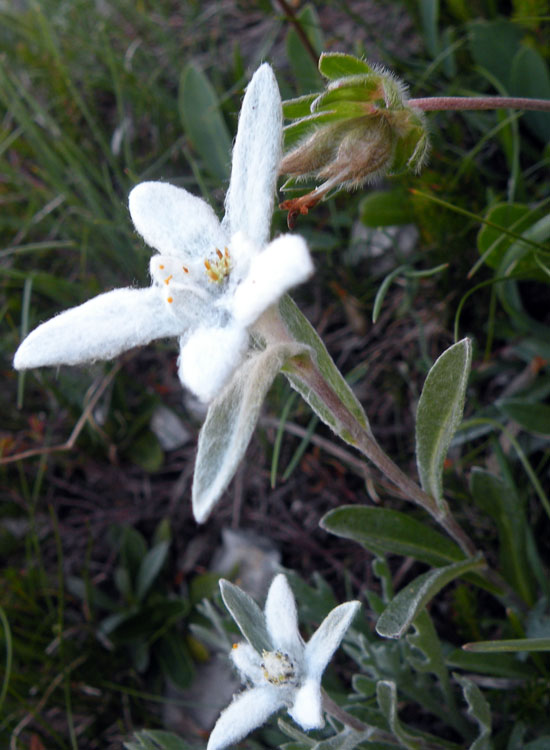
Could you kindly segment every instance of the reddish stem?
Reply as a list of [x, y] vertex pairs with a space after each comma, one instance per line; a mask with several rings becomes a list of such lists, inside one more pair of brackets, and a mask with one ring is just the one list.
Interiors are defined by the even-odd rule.
[[410, 106], [424, 111], [459, 110], [486, 110], [506, 108], [512, 108], [550, 112], [550, 100], [513, 97], [502, 97], [498, 96], [486, 97], [444, 97], [433, 97], [410, 99], [406, 102]]

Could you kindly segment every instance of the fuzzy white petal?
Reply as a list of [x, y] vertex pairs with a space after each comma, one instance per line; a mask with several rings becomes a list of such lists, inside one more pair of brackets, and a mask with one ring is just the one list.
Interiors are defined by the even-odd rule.
[[245, 328], [238, 326], [228, 326], [224, 328], [212, 327], [198, 327], [182, 344], [178, 371], [181, 382], [187, 387], [202, 401], [208, 403], [217, 395], [228, 381], [244, 356], [248, 346], [249, 336]]
[[334, 608], [326, 617], [306, 645], [305, 650], [306, 669], [307, 677], [320, 681], [323, 672], [361, 605], [356, 601], [351, 601]]
[[252, 258], [248, 275], [235, 291], [232, 303], [232, 310], [235, 320], [246, 327], [252, 325], [268, 307], [274, 303], [292, 287], [310, 277], [314, 270], [312, 261], [305, 241], [299, 235], [283, 235], [272, 242], [259, 254]]
[[270, 587], [265, 604], [265, 613], [267, 630], [272, 639], [275, 649], [281, 650], [292, 658], [301, 660], [303, 650], [303, 642], [299, 633], [298, 626], [296, 605], [294, 596], [286, 578], [283, 574], [279, 574], [274, 579]]
[[261, 658], [254, 648], [249, 643], [240, 643], [234, 645], [230, 653], [230, 656], [236, 668], [250, 681], [255, 684], [263, 680], [263, 674], [261, 666]]
[[62, 364], [75, 365], [96, 360], [110, 359], [127, 350], [159, 338], [181, 335], [185, 332], [185, 322], [170, 315], [157, 288], [141, 289], [119, 289], [102, 294], [75, 308], [69, 309], [36, 328], [22, 343], [15, 355], [14, 368], [21, 369]]
[[214, 211], [205, 201], [189, 193], [185, 189], [162, 182], [143, 182], [134, 187], [129, 196], [129, 209], [134, 225], [147, 244], [164, 254], [184, 258], [208, 258], [216, 248], [223, 248], [227, 240]]
[[220, 750], [238, 742], [255, 729], [264, 723], [269, 717], [283, 706], [285, 702], [281, 699], [278, 689], [270, 685], [249, 689], [236, 697], [232, 703], [222, 712], [209, 738], [207, 750]]
[[305, 730], [320, 728], [324, 725], [320, 684], [318, 680], [312, 679], [307, 679], [295, 693], [293, 705], [288, 711], [291, 717]]
[[273, 71], [268, 64], [263, 64], [256, 72], [247, 88], [242, 105], [233, 153], [231, 179], [225, 202], [226, 214], [222, 224], [230, 236], [239, 231], [244, 232], [252, 242], [262, 247], [268, 241], [278, 168], [281, 159], [282, 137], [282, 109], [279, 91]]

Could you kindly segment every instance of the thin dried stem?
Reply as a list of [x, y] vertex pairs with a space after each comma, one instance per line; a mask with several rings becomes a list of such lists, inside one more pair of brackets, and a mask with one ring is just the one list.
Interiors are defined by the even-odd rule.
[[99, 400], [115, 376], [122, 366], [122, 361], [118, 361], [108, 374], [102, 379], [90, 398], [84, 410], [75, 425], [68, 439], [63, 443], [52, 446], [45, 446], [21, 452], [17, 454], [0, 458], [0, 465], [2, 465], [37, 456], [48, 455], [56, 452], [71, 451], [83, 428], [87, 421], [92, 420], [92, 413]]

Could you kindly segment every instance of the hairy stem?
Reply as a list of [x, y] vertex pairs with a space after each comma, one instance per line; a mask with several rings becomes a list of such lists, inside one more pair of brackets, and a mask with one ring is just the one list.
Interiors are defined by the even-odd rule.
[[441, 97], [433, 97], [410, 99], [406, 102], [409, 106], [426, 111], [441, 111], [446, 110], [450, 111], [469, 110], [488, 110], [508, 108], [542, 111], [550, 111], [550, 100], [513, 97], [492, 96], [488, 97], [459, 97], [443, 96]]

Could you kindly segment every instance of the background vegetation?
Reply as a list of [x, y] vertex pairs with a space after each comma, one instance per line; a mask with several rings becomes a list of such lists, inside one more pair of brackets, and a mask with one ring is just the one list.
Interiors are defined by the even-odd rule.
[[[265, 58], [273, 64], [285, 99], [322, 88], [322, 81], [300, 36], [277, 2], [45, 1], [0, 4], [0, 286], [1, 356], [0, 577], [0, 744], [9, 748], [115, 748], [138, 727], [161, 727], [166, 677], [181, 687], [192, 686], [195, 668], [211, 651], [190, 626], [213, 628], [200, 601], [216, 596], [216, 574], [208, 572], [222, 527], [241, 527], [265, 534], [281, 548], [284, 564], [316, 587], [307, 590], [306, 628], [333, 604], [328, 584], [340, 601], [349, 594], [368, 600], [375, 613], [389, 584], [399, 589], [422, 564], [390, 555], [383, 568], [370, 565], [370, 554], [318, 528], [320, 516], [342, 503], [383, 502], [389, 508], [401, 508], [377, 474], [335, 440], [280, 378], [276, 382], [245, 463], [207, 527], [195, 527], [188, 500], [196, 438], [203, 414], [178, 384], [172, 345], [162, 342], [92, 368], [13, 372], [10, 361], [22, 336], [41, 321], [110, 287], [147, 284], [148, 250], [134, 232], [126, 207], [127, 193], [138, 180], [165, 179], [199, 193], [221, 209], [240, 100], [250, 74]], [[420, 176], [401, 177], [353, 194], [338, 194], [298, 221], [315, 257], [317, 275], [296, 297], [354, 387], [381, 443], [404, 469], [414, 472], [414, 410], [428, 368], [456, 335], [474, 340], [474, 365], [467, 396], [466, 421], [452, 447], [444, 480], [457, 515], [526, 603], [530, 614], [520, 619], [465, 581], [445, 591], [430, 612], [452, 667], [478, 673], [492, 708], [494, 748], [549, 748], [549, 662], [546, 653], [489, 664], [486, 656], [460, 657], [454, 652], [465, 641], [550, 635], [549, 522], [550, 349], [548, 225], [550, 116], [505, 111], [431, 114], [432, 160]], [[550, 98], [548, 10], [544, 1], [334, 2], [292, 5], [315, 51], [344, 51], [384, 63], [407, 81], [413, 96], [503, 94]], [[405, 717], [412, 727], [457, 741], [432, 712], [414, 705], [412, 690], [404, 694]], [[158, 408], [169, 409], [181, 438], [169, 449]], [[519, 243], [501, 228], [530, 237], [534, 245]], [[285, 230], [285, 213], [276, 212], [274, 232]], [[263, 741], [277, 745], [283, 736], [266, 733]], [[204, 740], [188, 726], [191, 745]]]

